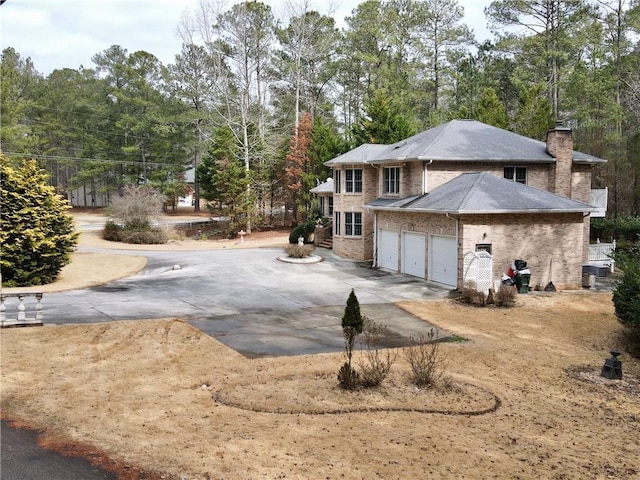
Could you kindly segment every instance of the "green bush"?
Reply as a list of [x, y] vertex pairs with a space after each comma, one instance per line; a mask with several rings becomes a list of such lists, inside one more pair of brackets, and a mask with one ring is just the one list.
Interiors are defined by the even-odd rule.
[[107, 221], [103, 230], [103, 237], [105, 240], [133, 244], [163, 244], [168, 242], [168, 235], [162, 230], [158, 228], [149, 227], [145, 229], [139, 229], [123, 227], [112, 221]]
[[629, 327], [640, 330], [640, 241], [635, 246], [627, 251], [614, 253], [616, 265], [623, 272], [620, 280], [616, 283], [616, 287], [613, 293], [613, 299], [616, 316], [620, 322]]
[[304, 223], [295, 227], [290, 234], [289, 239], [290, 244], [298, 244], [298, 238], [302, 236], [304, 239], [304, 243], [312, 243], [311, 237], [315, 230], [316, 220], [310, 219]]
[[38, 167], [35, 161], [26, 161], [20, 164], [14, 164], [7, 158], [0, 155], [0, 248], [2, 252], [0, 263], [3, 284], [8, 287], [33, 286], [46, 284], [55, 281], [62, 267], [68, 263], [77, 243], [78, 235], [74, 230], [73, 219], [67, 212], [70, 207], [60, 195], [56, 194], [54, 188], [47, 184], [47, 173]]
[[640, 237], [640, 217], [632, 216], [621, 216], [613, 218], [593, 218], [591, 221], [591, 240], [599, 239], [605, 243], [613, 239], [620, 241], [636, 242]]
[[122, 241], [121, 237], [121, 233], [122, 227], [110, 220], [107, 220], [103, 229], [102, 236], [105, 240], [117, 242], [121, 242]]
[[144, 244], [148, 245], [153, 244], [163, 244], [168, 242], [168, 235], [163, 230], [156, 228], [152, 228], [147, 230], [124, 230], [121, 232], [122, 242], [132, 244]]

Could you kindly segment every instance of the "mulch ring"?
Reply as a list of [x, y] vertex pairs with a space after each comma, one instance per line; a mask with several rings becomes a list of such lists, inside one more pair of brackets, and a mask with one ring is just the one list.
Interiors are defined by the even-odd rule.
[[636, 375], [624, 372], [623, 367], [623, 377], [619, 380], [613, 380], [601, 376], [601, 367], [596, 367], [588, 365], [574, 366], [567, 368], [566, 373], [571, 378], [607, 389], [611, 391], [637, 397], [640, 397], [640, 377]]

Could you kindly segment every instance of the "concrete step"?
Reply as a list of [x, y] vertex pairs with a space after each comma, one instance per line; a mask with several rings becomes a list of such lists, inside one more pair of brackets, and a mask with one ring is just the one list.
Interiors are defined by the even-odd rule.
[[327, 238], [329, 239], [326, 239], [317, 246], [324, 248], [331, 249], [332, 249], [333, 245], [333, 239], [331, 238]]

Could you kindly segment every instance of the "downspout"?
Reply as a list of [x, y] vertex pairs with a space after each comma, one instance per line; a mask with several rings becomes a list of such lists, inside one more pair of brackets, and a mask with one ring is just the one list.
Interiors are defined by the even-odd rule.
[[[459, 251], [460, 247], [459, 242], [459, 219], [455, 217], [455, 235], [457, 251], [456, 258], [457, 267], [456, 278], [456, 288], [458, 288], [460, 283], [459, 273], [460, 261], [461, 256]], [[446, 217], [451, 220], [452, 218], [449, 213], [446, 213]]]
[[[373, 257], [372, 268], [377, 267], [377, 210], [374, 210], [373, 234]], [[379, 195], [380, 183], [380, 177], [379, 173], [376, 176], [377, 181], [376, 190]], [[379, 171], [379, 167], [373, 163], [370, 165], [375, 169]]]
[[427, 167], [433, 163], [432, 159], [427, 162], [429, 163], [423, 162], [422, 181], [422, 194], [428, 193], [427, 192]]
[[377, 266], [377, 210], [375, 210], [374, 212], [373, 233], [374, 231], [373, 240], [373, 259], [372, 268], [378, 267]]

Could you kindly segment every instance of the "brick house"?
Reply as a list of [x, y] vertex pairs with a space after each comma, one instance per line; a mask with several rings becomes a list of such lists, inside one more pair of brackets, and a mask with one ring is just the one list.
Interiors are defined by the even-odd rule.
[[362, 145], [325, 163], [333, 169], [333, 251], [341, 257], [359, 260], [372, 260], [375, 267], [405, 273], [458, 288], [467, 280], [467, 259], [482, 251], [491, 254], [490, 283], [494, 286], [515, 259], [524, 259], [532, 272], [531, 286], [543, 286], [552, 280], [557, 288], [578, 288], [581, 283], [582, 266], [588, 258], [590, 214], [598, 209], [590, 204], [592, 168], [606, 161], [574, 150], [571, 130], [562, 126], [548, 131], [546, 143], [528, 138], [474, 120], [453, 120], [392, 145]]

